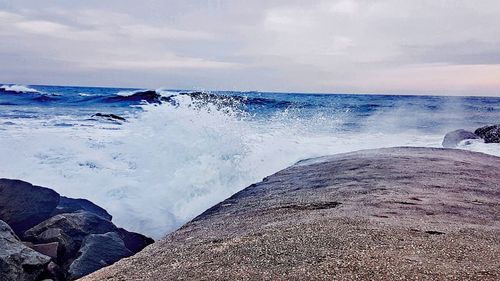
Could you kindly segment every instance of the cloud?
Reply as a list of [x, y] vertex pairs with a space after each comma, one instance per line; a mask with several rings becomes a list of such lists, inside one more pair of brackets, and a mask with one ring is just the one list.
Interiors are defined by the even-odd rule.
[[437, 92], [483, 94], [500, 95], [500, 86], [493, 81], [479, 77], [496, 72], [500, 61], [500, 4], [495, 0], [462, 1], [432, 0], [413, 1], [407, 0], [323, 0], [308, 2], [295, 0], [251, 1], [210, 0], [197, 2], [152, 0], [138, 5], [138, 1], [99, 1], [73, 2], [22, 0], [0, 6], [0, 34], [4, 43], [0, 47], [0, 55], [6, 68], [0, 69], [0, 80], [17, 83], [58, 83], [75, 84], [89, 83], [95, 85], [103, 85], [112, 81], [114, 85], [146, 87], [165, 86], [172, 88], [190, 85], [194, 87], [228, 89], [323, 92], [376, 92], [432, 94]]

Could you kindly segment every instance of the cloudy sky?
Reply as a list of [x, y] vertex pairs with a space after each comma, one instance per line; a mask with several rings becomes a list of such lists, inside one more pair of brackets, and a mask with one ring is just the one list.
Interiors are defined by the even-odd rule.
[[341, 93], [394, 93], [417, 94], [484, 95], [500, 96], [500, 2], [496, 0], [322, 0], [315, 1], [273, 0], [260, 1], [216, 0], [185, 1], [153, 0], [92, 0], [80, 1], [0, 0], [0, 82], [32, 84], [114, 86], [127, 87], [162, 87], [184, 89], [212, 89]]

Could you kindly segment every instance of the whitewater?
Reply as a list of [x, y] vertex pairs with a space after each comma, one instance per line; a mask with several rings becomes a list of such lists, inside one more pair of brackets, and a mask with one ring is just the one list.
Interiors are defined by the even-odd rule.
[[[301, 94], [285, 93], [231, 92], [192, 93], [178, 90], [154, 90], [103, 88], [3, 85], [0, 89], [0, 177], [20, 179], [51, 188], [66, 196], [88, 199], [110, 211], [117, 225], [158, 238], [172, 231], [210, 207], [249, 185], [302, 159], [363, 149], [398, 146], [440, 147], [444, 134], [449, 131], [462, 128], [472, 129], [500, 121], [500, 97], [439, 97]], [[500, 145], [475, 142], [460, 145], [460, 149], [466, 149], [500, 156]], [[114, 114], [124, 117], [126, 121], [96, 117], [96, 113]]]

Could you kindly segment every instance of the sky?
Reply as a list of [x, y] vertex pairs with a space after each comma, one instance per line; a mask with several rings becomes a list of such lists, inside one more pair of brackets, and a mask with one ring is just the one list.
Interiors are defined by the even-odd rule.
[[0, 83], [103, 86], [209, 90], [227, 90], [332, 93], [372, 93], [500, 96], [500, 0], [319, 0], [315, 1], [273, 0], [260, 1], [190, 0], [171, 1], [167, 0], [92, 0], [80, 1], [0, 0]]

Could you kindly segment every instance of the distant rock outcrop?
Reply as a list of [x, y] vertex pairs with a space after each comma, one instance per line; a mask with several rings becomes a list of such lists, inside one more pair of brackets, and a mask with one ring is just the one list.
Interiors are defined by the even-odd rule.
[[476, 129], [474, 133], [484, 139], [485, 143], [500, 143], [500, 124], [497, 125], [487, 126]]
[[[61, 196], [51, 189], [32, 185], [24, 181], [5, 179], [0, 179], [0, 221], [0, 252], [0, 281], [19, 280], [40, 280], [47, 278], [57, 281], [66, 280], [71, 280], [113, 263], [120, 259], [140, 251], [148, 245], [154, 242], [151, 238], [116, 227], [111, 221], [111, 215], [104, 209], [85, 199], [74, 199]], [[12, 231], [8, 224], [16, 228]]]
[[81, 279], [86, 281], [93, 280], [298, 280], [500, 280], [500, 219], [499, 215], [500, 189], [500, 158], [480, 153], [453, 149], [421, 148], [391, 148], [341, 154], [302, 161], [246, 188], [208, 210], [176, 231], [137, 254], [98, 271]]
[[447, 133], [445, 136], [442, 143], [442, 146], [446, 148], [453, 148], [457, 146], [460, 142], [469, 139], [477, 139], [481, 138], [477, 135], [471, 132], [461, 129]]

